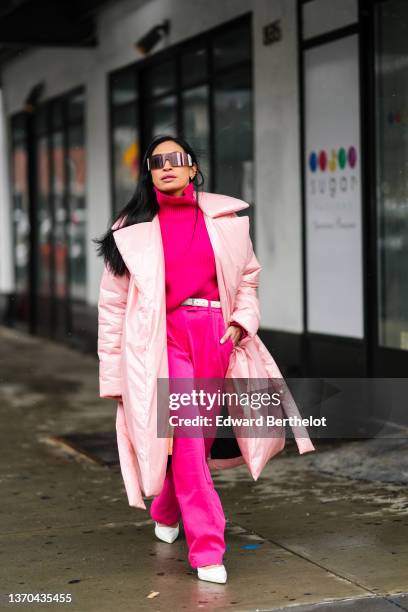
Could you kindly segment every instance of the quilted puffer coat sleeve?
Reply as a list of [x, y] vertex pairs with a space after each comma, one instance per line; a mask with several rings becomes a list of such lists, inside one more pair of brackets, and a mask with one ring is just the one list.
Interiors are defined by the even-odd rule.
[[116, 399], [122, 395], [121, 356], [121, 346], [122, 332], [128, 292], [129, 276], [126, 272], [123, 276], [115, 276], [105, 265], [101, 279], [98, 306], [98, 344], [100, 397], [105, 398]]
[[246, 264], [242, 274], [241, 280], [236, 293], [234, 307], [230, 317], [229, 323], [237, 323], [243, 328], [246, 333], [240, 339], [244, 341], [253, 338], [257, 333], [260, 323], [260, 306], [257, 291], [259, 284], [259, 276], [262, 268], [254, 253], [251, 239], [248, 234], [247, 243], [247, 251]]

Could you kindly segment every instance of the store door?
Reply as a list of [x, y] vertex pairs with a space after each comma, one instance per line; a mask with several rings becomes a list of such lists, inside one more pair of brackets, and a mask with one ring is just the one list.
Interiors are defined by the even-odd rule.
[[377, 375], [394, 376], [405, 376], [408, 371], [408, 66], [407, 62], [408, 52], [408, 6], [406, 0], [389, 0], [375, 4], [373, 21], [375, 53], [375, 122], [376, 144], [375, 166], [376, 242], [375, 247], [377, 308], [373, 328], [373, 334], [376, 340], [374, 356], [374, 368]]
[[25, 325], [31, 332], [72, 343], [83, 334], [86, 321], [86, 246], [85, 225], [86, 221], [84, 115], [84, 95], [81, 89], [44, 103], [31, 113], [21, 113], [12, 118], [11, 126], [13, 146], [13, 176], [14, 254], [16, 274], [16, 302], [15, 317], [20, 325]]

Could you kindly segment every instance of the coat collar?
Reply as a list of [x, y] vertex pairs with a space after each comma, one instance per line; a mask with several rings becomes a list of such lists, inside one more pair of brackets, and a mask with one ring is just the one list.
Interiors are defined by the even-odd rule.
[[213, 217], [217, 217], [244, 209], [249, 207], [249, 204], [243, 200], [230, 196], [221, 194], [206, 192], [199, 193], [198, 203], [202, 211], [208, 216]]
[[[239, 211], [249, 207], [249, 204], [243, 200], [230, 196], [221, 194], [206, 192], [200, 192], [198, 198], [198, 204], [204, 214], [213, 218]], [[117, 229], [120, 225], [120, 220], [118, 220], [112, 227], [111, 229]]]
[[[115, 243], [124, 260], [127, 267], [141, 283], [146, 284], [146, 274], [149, 274], [150, 266], [143, 264], [148, 252], [155, 252], [164, 255], [159, 221], [157, 213], [151, 221], [137, 223], [120, 228], [120, 219], [112, 226]], [[204, 214], [204, 218], [215, 253], [222, 255], [214, 225], [213, 219], [249, 207], [248, 203], [237, 198], [214, 193], [202, 192], [199, 197], [199, 205]], [[240, 226], [244, 232], [248, 232], [247, 216], [237, 216], [234, 221], [236, 237]], [[164, 256], [160, 260], [164, 266]]]

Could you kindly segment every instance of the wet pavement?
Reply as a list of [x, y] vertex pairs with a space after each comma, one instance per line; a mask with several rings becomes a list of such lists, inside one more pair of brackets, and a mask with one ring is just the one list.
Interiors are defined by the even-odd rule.
[[[126, 611], [210, 610], [265, 611], [294, 609], [298, 612], [348, 611], [373, 612], [408, 610], [408, 491], [405, 478], [390, 476], [398, 471], [393, 440], [389, 442], [393, 459], [386, 471], [386, 442], [382, 440], [380, 450], [385, 457], [380, 470], [363, 469], [357, 472], [341, 468], [347, 464], [347, 456], [360, 457], [360, 465], [365, 466], [371, 442], [353, 442], [352, 455], [347, 455], [347, 444], [314, 441], [318, 452], [300, 456], [292, 442], [266, 466], [258, 482], [252, 481], [245, 466], [214, 473], [214, 482], [222, 500], [227, 521], [226, 532], [227, 550], [224, 560], [230, 578], [225, 586], [199, 581], [188, 563], [184, 534], [172, 545], [155, 540], [148, 512], [128, 507], [119, 469], [102, 465], [54, 440], [69, 433], [101, 433], [114, 431], [116, 403], [98, 398], [98, 366], [96, 356], [81, 354], [58, 344], [0, 327], [0, 405], [2, 461], [0, 471], [1, 492], [0, 607], [31, 610]], [[55, 599], [52, 603], [9, 604], [8, 593], [72, 594], [72, 604]], [[408, 446], [398, 445], [398, 453], [406, 453]]]

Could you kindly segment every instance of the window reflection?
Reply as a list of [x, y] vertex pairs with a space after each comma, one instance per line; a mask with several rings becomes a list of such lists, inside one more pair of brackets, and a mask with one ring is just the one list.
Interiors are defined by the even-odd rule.
[[[76, 90], [44, 102], [37, 107], [34, 113], [20, 113], [13, 116], [11, 121], [13, 196], [14, 247], [16, 289], [16, 318], [31, 324], [31, 328], [41, 334], [65, 338], [67, 334], [83, 329], [83, 313], [86, 300], [87, 261], [86, 234], [86, 168], [84, 114], [84, 90]], [[32, 150], [28, 151], [29, 134], [32, 125]], [[30, 229], [30, 214], [35, 225]], [[33, 161], [32, 166], [28, 164], [29, 154]], [[32, 192], [33, 197], [29, 208], [29, 198]], [[31, 191], [28, 182], [32, 179]]]
[[65, 298], [67, 295], [67, 249], [65, 229], [67, 218], [64, 199], [65, 193], [65, 176], [64, 157], [63, 132], [55, 132], [52, 137], [52, 164], [53, 168], [52, 185], [52, 189], [54, 209], [54, 222], [55, 226], [54, 233], [55, 255], [55, 293], [58, 298]]
[[176, 96], [171, 95], [159, 99], [151, 104], [150, 110], [151, 114], [151, 130], [152, 138], [160, 134], [165, 133], [176, 136], [177, 134], [176, 105]]
[[140, 170], [139, 166], [140, 162], [139, 137], [138, 131], [136, 125], [136, 115], [134, 106], [128, 106], [115, 109], [113, 121], [114, 191], [114, 196], [117, 207], [122, 208], [129, 200], [134, 191]]
[[140, 171], [140, 136], [137, 118], [138, 102], [138, 95], [135, 72], [132, 68], [121, 72], [111, 78], [112, 128], [113, 184], [114, 207], [117, 211], [125, 206], [133, 195]]
[[135, 75], [133, 70], [128, 70], [119, 73], [112, 78], [112, 103], [116, 106], [127, 104], [133, 102], [137, 99], [137, 92], [135, 80]]
[[208, 78], [207, 51], [205, 48], [199, 48], [197, 49], [192, 49], [181, 57], [181, 69], [183, 86], [188, 87], [200, 81], [203, 81]]
[[251, 56], [251, 44], [250, 29], [246, 23], [241, 26], [236, 27], [227, 32], [223, 32], [215, 36], [213, 47], [213, 55], [214, 67], [217, 70], [243, 62], [247, 61]]
[[378, 235], [379, 321], [378, 319], [379, 344], [386, 347], [408, 349], [408, 183], [407, 179], [408, 151], [407, 131], [408, 121], [407, 105], [408, 97], [408, 72], [406, 59], [408, 52], [408, 40], [406, 35], [408, 24], [408, 7], [406, 2], [401, 0], [390, 0], [389, 2], [376, 5], [377, 105], [377, 203]]
[[37, 141], [37, 225], [38, 245], [37, 268], [37, 292], [40, 296], [49, 298], [51, 294], [51, 269], [52, 247], [52, 223], [49, 198], [50, 194], [50, 183], [49, 168], [48, 147], [47, 136], [42, 136]]
[[202, 86], [193, 88], [183, 92], [183, 117], [184, 133], [187, 140], [197, 153], [200, 160], [201, 170], [206, 178], [206, 184], [209, 184], [211, 180], [209, 162], [209, 111], [208, 107], [209, 89], [207, 84]]
[[[154, 137], [166, 133], [174, 136], [180, 134], [188, 140], [197, 152], [205, 180], [204, 189], [234, 196], [253, 203], [253, 146], [251, 60], [251, 19], [246, 19], [208, 34], [171, 50], [146, 66], [136, 64], [111, 76], [112, 157], [115, 209], [122, 208], [128, 199], [138, 175], [138, 164], [143, 147]], [[131, 93], [137, 81], [143, 95], [137, 96]], [[253, 237], [253, 207], [247, 213], [251, 218], [251, 232]]]
[[146, 92], [149, 97], [154, 97], [162, 95], [170, 91], [175, 89], [175, 64], [173, 60], [161, 63], [149, 69], [146, 73]]
[[15, 306], [17, 319], [25, 324], [29, 323], [30, 309], [29, 293], [30, 283], [29, 271], [30, 259], [30, 227], [28, 181], [28, 159], [25, 122], [21, 115], [12, 122], [12, 137], [13, 141], [12, 160], [12, 183], [13, 217], [14, 260], [16, 301]]
[[28, 291], [28, 282], [29, 244], [28, 244], [30, 228], [28, 210], [27, 162], [27, 152], [24, 145], [17, 145], [14, 150], [13, 157], [13, 165], [14, 169], [13, 176], [14, 222], [15, 246], [16, 286], [16, 292], [24, 292]]
[[85, 188], [86, 163], [84, 143], [84, 134], [82, 125], [69, 127], [68, 136], [68, 162], [67, 166], [68, 176], [69, 241], [70, 285], [71, 296], [75, 299], [85, 300], [86, 296], [86, 221]]
[[253, 202], [253, 153], [252, 140], [253, 134], [252, 125], [250, 69], [239, 68], [217, 77], [215, 88], [215, 137], [216, 143], [215, 152], [216, 156], [215, 163], [217, 169], [216, 186], [216, 191]]

